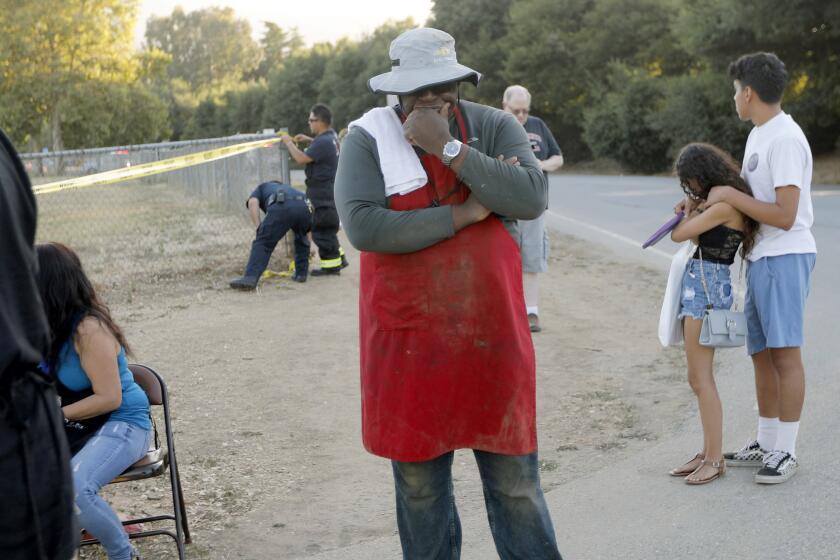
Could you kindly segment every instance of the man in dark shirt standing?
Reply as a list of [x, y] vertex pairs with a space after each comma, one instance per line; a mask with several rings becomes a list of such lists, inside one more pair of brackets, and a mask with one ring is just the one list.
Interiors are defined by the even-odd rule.
[[74, 522], [72, 479], [70, 475], [70, 458], [55, 390], [37, 371], [37, 366], [49, 349], [49, 330], [38, 290], [36, 254], [34, 248], [36, 224], [36, 205], [29, 180], [11, 143], [0, 129], [0, 494], [3, 506], [0, 510], [0, 558], [7, 560], [64, 560], [73, 556], [79, 535]]
[[[534, 220], [519, 220], [519, 242], [522, 255], [523, 271], [523, 285], [528, 318], [531, 332], [540, 332], [538, 301], [539, 297], [539, 286], [537, 273], [547, 272], [547, 262], [549, 251], [549, 244], [545, 229], [544, 214]], [[562, 167], [564, 161], [559, 147], [550, 130], [542, 119], [530, 115], [531, 96], [527, 89], [518, 85], [507, 87], [503, 97], [503, 110], [513, 114], [524, 127], [534, 153], [545, 175]]]
[[[246, 203], [251, 221], [256, 228], [256, 237], [252, 244], [249, 260], [245, 271], [245, 275], [230, 282], [232, 288], [242, 290], [254, 290], [268, 263], [274, 249], [279, 241], [291, 230], [295, 237], [295, 272], [291, 280], [302, 283], [307, 281], [309, 251], [310, 245], [307, 235], [311, 227], [311, 213], [304, 194], [286, 184], [273, 181], [260, 184], [251, 194]], [[265, 213], [265, 219], [260, 221], [260, 209]]]
[[[341, 268], [348, 265], [338, 241], [339, 219], [334, 202], [334, 183], [338, 162], [339, 144], [336, 132], [331, 128], [332, 116], [329, 108], [322, 104], [315, 104], [310, 111], [308, 122], [313, 137], [301, 134], [296, 135], [294, 139], [287, 135], [283, 135], [283, 141], [295, 161], [305, 165], [307, 195], [313, 205], [312, 238], [319, 250], [320, 269], [311, 271], [311, 276], [339, 275]], [[304, 151], [298, 148], [295, 142], [310, 142], [310, 146]]]

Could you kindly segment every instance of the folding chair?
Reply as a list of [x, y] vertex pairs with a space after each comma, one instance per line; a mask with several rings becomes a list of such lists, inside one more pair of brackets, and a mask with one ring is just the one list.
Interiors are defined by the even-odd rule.
[[[184, 560], [184, 545], [191, 543], [191, 539], [176, 458], [171, 423], [167, 390], [164, 382], [158, 373], [148, 366], [130, 363], [129, 367], [137, 384], [145, 391], [152, 406], [163, 406], [166, 441], [166, 446], [161, 446], [156, 423], [153, 417], [154, 437], [153, 447], [147, 454], [109, 484], [144, 479], [163, 475], [169, 466], [169, 474], [174, 514], [162, 515], [126, 520], [122, 522], [123, 526], [168, 520], [175, 522], [175, 533], [162, 529], [145, 530], [128, 534], [130, 539], [136, 539], [166, 534], [176, 542], [179, 560]], [[80, 546], [98, 544], [100, 540], [93, 538], [82, 540]]]

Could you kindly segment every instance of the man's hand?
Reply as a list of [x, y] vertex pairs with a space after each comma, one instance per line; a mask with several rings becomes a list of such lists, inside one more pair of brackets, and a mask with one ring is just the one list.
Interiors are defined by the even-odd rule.
[[294, 136], [294, 141], [298, 143], [304, 142], [306, 143], [310, 143], [314, 140], [309, 136], [301, 133]]
[[518, 157], [514, 156], [510, 158], [506, 159], [504, 159], [504, 155], [500, 154], [497, 158], [497, 159], [502, 161], [505, 163], [510, 164], [515, 166], [519, 166], [521, 165], [518, 159]]
[[403, 126], [405, 138], [413, 145], [418, 146], [426, 152], [442, 158], [443, 147], [452, 137], [449, 131], [449, 124], [448, 119], [450, 104], [445, 102], [439, 111], [429, 108], [416, 107], [408, 116]]
[[464, 203], [457, 205], [453, 205], [452, 210], [453, 220], [455, 231], [459, 231], [464, 228], [470, 225], [484, 220], [490, 214], [490, 210], [483, 206], [472, 193]]

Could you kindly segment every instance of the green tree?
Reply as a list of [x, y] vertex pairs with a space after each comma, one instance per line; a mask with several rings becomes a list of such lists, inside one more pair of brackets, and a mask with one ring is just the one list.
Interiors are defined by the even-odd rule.
[[646, 119], [646, 124], [668, 143], [667, 154], [670, 160], [674, 158], [681, 147], [692, 142], [707, 142], [718, 146], [739, 159], [743, 156], [744, 140], [749, 130], [747, 125], [740, 122], [735, 113], [731, 93], [731, 87], [723, 74], [712, 70], [699, 73], [665, 78], [661, 84], [662, 98], [655, 112], [650, 113]]
[[653, 77], [684, 72], [690, 63], [690, 57], [671, 34], [671, 23], [679, 14], [677, 0], [520, 0], [511, 6], [509, 30], [502, 44], [508, 54], [503, 75], [509, 83], [521, 83], [533, 94], [532, 111], [546, 120], [557, 138], [566, 156], [572, 161], [589, 158], [593, 147], [583, 139], [584, 111], [601, 102], [601, 98], [608, 90], [606, 70], [611, 63], [619, 63]]
[[297, 29], [285, 30], [275, 23], [271, 22], [264, 22], [265, 31], [260, 41], [261, 53], [261, 59], [258, 66], [252, 73], [252, 77], [256, 79], [266, 79], [272, 71], [282, 68], [285, 59], [304, 50], [304, 42]]
[[503, 91], [508, 85], [503, 76], [504, 63], [508, 54], [501, 40], [506, 36], [510, 22], [510, 10], [513, 0], [463, 0], [456, 2], [445, 0], [434, 0], [429, 25], [447, 32], [455, 38], [458, 61], [484, 74], [480, 85], [475, 91], [467, 90], [471, 97], [480, 102], [493, 106], [500, 106]]
[[172, 60], [168, 67], [169, 78], [180, 78], [189, 84], [199, 95], [218, 94], [231, 87], [257, 68], [260, 58], [259, 47], [252, 37], [250, 24], [246, 20], [237, 18], [233, 9], [213, 7], [187, 13], [180, 7], [176, 7], [170, 16], [149, 18], [146, 29], [146, 46], [151, 49], [159, 49], [171, 55]]
[[328, 44], [318, 44], [309, 50], [288, 58], [281, 69], [273, 72], [269, 78], [268, 91], [265, 102], [263, 122], [273, 128], [288, 127], [291, 132], [308, 132], [307, 122], [309, 110], [313, 104], [321, 100], [318, 89], [327, 61], [332, 55], [333, 47]]
[[675, 23], [676, 33], [687, 50], [701, 59], [708, 68], [724, 74], [728, 63], [740, 55], [757, 51], [775, 52], [785, 63], [791, 78], [784, 102], [785, 109], [793, 114], [805, 131], [813, 150], [817, 153], [834, 149], [840, 134], [840, 74], [837, 70], [840, 65], [840, 3], [817, 0], [714, 0], [701, 4], [683, 3], [679, 17]]
[[319, 98], [331, 107], [334, 117], [334, 125], [337, 131], [372, 107], [384, 105], [386, 96], [372, 94], [367, 86], [368, 80], [373, 76], [390, 70], [390, 60], [388, 54], [390, 43], [401, 33], [416, 26], [412, 18], [400, 21], [387, 22], [376, 29], [372, 34], [366, 35], [358, 42], [343, 40], [337, 44], [333, 53], [327, 61], [319, 87]]
[[501, 43], [506, 54], [503, 75], [507, 84], [519, 83], [532, 92], [532, 112], [546, 120], [566, 157], [572, 161], [591, 158], [590, 148], [582, 139], [583, 111], [589, 104], [589, 86], [587, 70], [582, 63], [582, 53], [579, 40], [586, 14], [593, 2], [584, 0], [519, 0], [511, 6], [509, 31]]
[[67, 103], [71, 92], [87, 81], [128, 82], [137, 77], [137, 61], [131, 44], [137, 6], [136, 0], [66, 0], [62, 2], [0, 0], [0, 76], [0, 97], [4, 102], [0, 123], [15, 131], [16, 141], [24, 143], [47, 128], [51, 146], [55, 150], [63, 148], [62, 120], [75, 109]]
[[62, 135], [68, 148], [80, 148], [135, 144], [161, 141], [169, 136], [168, 119], [168, 109], [164, 101], [147, 86], [141, 83], [125, 83], [90, 81], [75, 85], [67, 99], [67, 104], [74, 109], [67, 112], [62, 123]]
[[648, 173], [660, 172], [668, 166], [668, 153], [669, 143], [651, 123], [651, 119], [664, 100], [663, 80], [652, 77], [643, 72], [635, 71], [620, 63], [612, 63], [609, 67], [604, 85], [608, 86], [609, 92], [599, 98], [597, 102], [584, 111], [585, 123], [584, 138], [596, 156], [615, 159], [630, 171]]

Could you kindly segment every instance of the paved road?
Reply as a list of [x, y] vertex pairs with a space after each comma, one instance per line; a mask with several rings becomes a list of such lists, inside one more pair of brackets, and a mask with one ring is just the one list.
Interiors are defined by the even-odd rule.
[[[566, 559], [762, 559], [840, 559], [840, 473], [835, 466], [840, 455], [840, 361], [835, 323], [840, 314], [840, 300], [833, 291], [834, 281], [840, 274], [840, 186], [814, 188], [815, 230], [819, 252], [812, 291], [807, 310], [806, 346], [804, 352], [808, 383], [805, 409], [797, 451], [802, 463], [799, 474], [788, 482], [772, 488], [752, 483], [752, 469], [730, 469], [722, 481], [703, 487], [690, 487], [665, 475], [669, 468], [696, 449], [700, 436], [698, 418], [688, 418], [673, 436], [652, 445], [646, 453], [606, 466], [600, 464], [592, 475], [566, 484], [546, 494], [562, 549]], [[551, 197], [547, 224], [554, 229], [592, 241], [623, 260], [648, 263], [663, 270], [663, 286], [651, 286], [655, 290], [663, 289], [669, 256], [676, 246], [666, 239], [653, 249], [641, 250], [641, 242], [667, 218], [681, 191], [672, 178], [555, 175], [551, 178]], [[724, 404], [726, 444], [740, 444], [754, 434], [756, 414], [751, 365], [742, 349], [720, 352], [718, 383]], [[463, 516], [465, 540], [462, 558], [481, 560], [497, 558], [482, 511]], [[399, 558], [399, 547], [396, 535], [321, 555], [317, 558]]]

